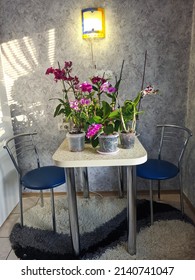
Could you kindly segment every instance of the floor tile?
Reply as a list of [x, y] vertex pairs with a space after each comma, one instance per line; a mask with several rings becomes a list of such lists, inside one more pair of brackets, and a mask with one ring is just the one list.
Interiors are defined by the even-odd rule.
[[[23, 210], [24, 212], [37, 204], [39, 200], [39, 196], [31, 196], [27, 197], [24, 197], [23, 200]], [[12, 213], [16, 213], [19, 214], [20, 212], [19, 205], [18, 205], [13, 209]]]
[[7, 257], [11, 251], [11, 246], [8, 238], [0, 238], [0, 260], [6, 260], [7, 258]]
[[9, 237], [9, 236], [14, 225], [19, 219], [19, 214], [10, 214], [8, 218], [0, 228], [0, 237], [6, 238], [4, 237]]
[[7, 257], [7, 260], [20, 260], [19, 257], [18, 259], [13, 250], [11, 250], [11, 251]]

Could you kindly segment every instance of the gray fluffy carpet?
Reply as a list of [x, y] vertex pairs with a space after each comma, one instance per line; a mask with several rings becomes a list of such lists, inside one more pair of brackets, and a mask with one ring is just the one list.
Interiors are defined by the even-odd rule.
[[[137, 200], [137, 253], [133, 257], [128, 254], [126, 249], [127, 231], [126, 199], [93, 197], [89, 199], [78, 198], [79, 223], [80, 227], [81, 254], [79, 259], [101, 259], [105, 260], [126, 259], [132, 260], [139, 259], [179, 259], [183, 260], [188, 259], [195, 259], [195, 228], [191, 220], [187, 217], [182, 217], [180, 211], [164, 203], [154, 203], [154, 225], [150, 227], [150, 214], [149, 201], [145, 200]], [[67, 199], [61, 198], [56, 204], [57, 233], [53, 233], [51, 229], [51, 221], [50, 204], [46, 203], [43, 209], [38, 205], [30, 209], [25, 213], [24, 220], [26, 225], [22, 228], [18, 222], [13, 228], [10, 237], [10, 241], [16, 255], [21, 259], [75, 259], [72, 248], [71, 240], [69, 232], [68, 214]]]

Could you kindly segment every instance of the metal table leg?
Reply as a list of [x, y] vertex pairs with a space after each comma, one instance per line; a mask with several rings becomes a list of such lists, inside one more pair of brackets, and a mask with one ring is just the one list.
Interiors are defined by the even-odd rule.
[[123, 168], [122, 170], [123, 167], [119, 167], [121, 166], [117, 167], [117, 171], [118, 175], [117, 173], [118, 181], [119, 196], [119, 198], [123, 198], [124, 196], [124, 191], [123, 176], [122, 172]]
[[120, 167], [121, 171], [121, 183], [123, 191], [123, 193], [126, 189], [127, 191], [127, 170], [126, 166], [122, 166]]
[[70, 232], [72, 240], [73, 248], [75, 255], [78, 256], [80, 252], [80, 246], [79, 229], [78, 218], [77, 203], [76, 196], [75, 179], [74, 168], [65, 168], [66, 180], [67, 187], [68, 201], [69, 214], [70, 228]]
[[134, 166], [127, 166], [126, 168], [127, 190], [127, 199], [128, 199], [127, 203], [127, 207], [128, 229], [128, 249], [127, 247], [128, 252], [132, 255], [136, 254], [136, 167]]

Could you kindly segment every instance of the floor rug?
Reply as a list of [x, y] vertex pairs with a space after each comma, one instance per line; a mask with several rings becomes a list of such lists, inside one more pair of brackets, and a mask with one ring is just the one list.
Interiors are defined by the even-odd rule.
[[[154, 224], [150, 227], [150, 212], [149, 201], [145, 200], [137, 200], [137, 250], [136, 255], [132, 256], [127, 253], [127, 218], [126, 199], [99, 197], [94, 196], [89, 199], [85, 199], [81, 197], [77, 198], [78, 204], [81, 252], [79, 259], [124, 260], [140, 260], [145, 259], [164, 260], [171, 259], [178, 260], [195, 259], [195, 227], [192, 221], [186, 216], [182, 217], [181, 212], [168, 204], [154, 202]], [[10, 241], [13, 249], [17, 257], [21, 259], [36, 259], [45, 260], [54, 259], [58, 260], [67, 259], [76, 259], [73, 252], [69, 229], [68, 212], [67, 199], [61, 197], [56, 203], [56, 212], [57, 232], [53, 233], [51, 225], [51, 214], [50, 203], [46, 202], [43, 208], [38, 205], [28, 210], [24, 215], [25, 226], [21, 227], [19, 223], [15, 224], [10, 235]]]

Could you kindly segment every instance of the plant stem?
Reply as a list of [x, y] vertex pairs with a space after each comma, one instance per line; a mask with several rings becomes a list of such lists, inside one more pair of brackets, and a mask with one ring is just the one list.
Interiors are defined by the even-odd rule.
[[128, 132], [126, 127], [125, 123], [122, 112], [122, 110], [120, 107], [120, 112], [122, 124], [123, 128], [125, 132]]
[[[122, 64], [119, 78], [118, 83], [116, 94], [116, 99], [118, 95], [118, 90], [120, 85], [121, 79], [122, 81], [122, 76], [125, 59], [124, 61], [123, 59]], [[116, 77], [116, 81], [117, 83], [117, 79]]]
[[136, 126], [136, 108], [134, 107], [133, 117], [132, 124], [132, 131], [135, 132]]
[[[64, 92], [66, 101], [69, 102], [68, 95], [67, 94], [67, 90], [66, 89], [64, 80], [60, 80], [62, 81], [63, 91]], [[58, 60], [58, 68], [61, 70], [60, 64]]]

